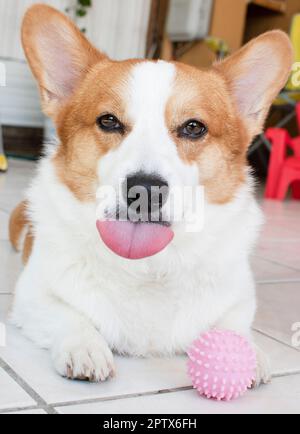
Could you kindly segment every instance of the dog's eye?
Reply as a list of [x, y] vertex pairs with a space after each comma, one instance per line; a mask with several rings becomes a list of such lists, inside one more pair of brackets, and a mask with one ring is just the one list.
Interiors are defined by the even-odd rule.
[[203, 137], [208, 131], [208, 130], [205, 124], [199, 121], [195, 120], [188, 120], [184, 125], [179, 128], [178, 133], [179, 137], [187, 138], [192, 139], [197, 139]]
[[103, 131], [108, 132], [119, 132], [123, 133], [124, 129], [124, 128], [123, 124], [119, 121], [117, 117], [111, 114], [105, 114], [107, 115], [100, 116], [97, 120], [97, 124]]

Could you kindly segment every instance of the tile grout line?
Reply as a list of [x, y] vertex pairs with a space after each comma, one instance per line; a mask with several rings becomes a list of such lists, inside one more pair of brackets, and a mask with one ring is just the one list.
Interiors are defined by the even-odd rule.
[[287, 279], [277, 280], [279, 279], [271, 280], [273, 279], [265, 280], [256, 280], [256, 284], [262, 285], [279, 284], [294, 283], [298, 283], [300, 282], [300, 278], [296, 278], [294, 279]]
[[47, 403], [34, 389], [29, 386], [27, 382], [26, 382], [1, 358], [0, 359], [0, 368], [2, 368], [20, 387], [37, 403], [37, 407], [42, 407], [47, 408], [50, 414], [56, 413], [54, 409], [49, 405]]
[[[272, 336], [256, 327], [252, 327], [252, 331], [253, 330], [258, 333], [259, 333], [264, 336], [274, 341], [275, 342], [280, 344], [286, 347], [295, 351], [295, 352], [299, 352], [299, 350], [291, 345], [287, 344], [286, 342], [282, 341], [279, 339]], [[300, 369], [299, 370], [300, 372]]]
[[[263, 332], [257, 328], [253, 327], [252, 330], [261, 335], [275, 342], [280, 345], [282, 345], [287, 348], [294, 351], [298, 352], [298, 350], [292, 346], [288, 345], [287, 343], [283, 342], [278, 339], [271, 336], [264, 332]], [[299, 369], [292, 370], [288, 371], [283, 371], [279, 373], [272, 373], [272, 379], [275, 379], [288, 377], [298, 375], [300, 375], [300, 366]]]
[[273, 374], [272, 377], [274, 379], [285, 378], [295, 376], [300, 376], [300, 369], [298, 370], [294, 370], [280, 374]]
[[0, 414], [11, 412], [21, 411], [40, 410], [51, 411], [50, 415], [51, 414], [57, 414], [55, 408], [66, 407], [80, 405], [90, 404], [104, 402], [108, 402], [118, 400], [122, 400], [139, 397], [148, 396], [164, 395], [165, 394], [181, 392], [193, 390], [193, 386], [188, 386], [184, 387], [171, 389], [167, 389], [156, 391], [123, 395], [118, 395], [110, 397], [96, 398], [62, 402], [49, 404], [44, 405], [42, 404], [36, 406], [24, 407], [15, 407], [7, 409], [0, 410]]
[[300, 272], [300, 268], [297, 268], [292, 266], [285, 263], [282, 263], [278, 261], [266, 258], [266, 257], [260, 255], [254, 254], [253, 257], [258, 258], [276, 265], [282, 266], [289, 269], [293, 271]]
[[13, 407], [6, 409], [4, 409], [0, 410], [0, 415], [13, 413], [26, 412], [37, 410], [42, 410], [46, 412], [46, 414], [57, 414], [57, 413], [53, 407], [49, 405], [45, 406], [40, 406], [36, 405], [38, 406], [22, 407], [17, 407], [13, 408]]
[[171, 389], [165, 389], [156, 391], [136, 393], [129, 394], [116, 396], [99, 398], [87, 399], [72, 401], [63, 402], [55, 403], [51, 403], [51, 406], [55, 408], [67, 407], [77, 405], [84, 405], [96, 403], [107, 402], [136, 398], [152, 396], [165, 395], [179, 392], [183, 392], [187, 391], [194, 390], [192, 386], [185, 386], [187, 387], [182, 387]]
[[300, 238], [296, 238], [299, 236], [297, 234], [297, 237], [291, 238], [281, 238], [283, 239], [277, 238], [273, 238], [265, 239], [261, 238], [261, 242], [275, 243], [277, 244], [281, 243], [281, 244], [285, 243], [289, 243], [296, 244], [300, 242]]

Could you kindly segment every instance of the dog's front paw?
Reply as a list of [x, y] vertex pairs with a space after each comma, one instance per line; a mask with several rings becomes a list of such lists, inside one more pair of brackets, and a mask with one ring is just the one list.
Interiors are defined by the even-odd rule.
[[99, 333], [93, 331], [75, 336], [67, 336], [57, 342], [52, 351], [52, 356], [55, 368], [60, 375], [69, 379], [96, 382], [102, 382], [115, 375], [115, 368], [113, 356], [111, 351], [106, 343]]
[[257, 357], [257, 361], [256, 378], [254, 382], [252, 387], [255, 388], [259, 387], [262, 384], [268, 384], [270, 383], [272, 378], [270, 362], [269, 358], [265, 355], [265, 353], [258, 348], [256, 350]]

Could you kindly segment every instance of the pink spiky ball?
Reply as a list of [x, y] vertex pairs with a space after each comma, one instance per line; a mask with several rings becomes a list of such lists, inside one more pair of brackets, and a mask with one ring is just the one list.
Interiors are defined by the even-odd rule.
[[256, 354], [249, 342], [243, 337], [233, 332], [229, 331], [213, 330], [202, 335], [199, 339], [194, 342], [192, 347], [188, 353], [189, 358], [188, 365], [188, 373], [192, 380], [193, 385], [200, 395], [210, 399], [214, 399], [220, 401], [229, 401], [243, 396], [252, 385], [256, 376], [256, 364], [257, 366]]

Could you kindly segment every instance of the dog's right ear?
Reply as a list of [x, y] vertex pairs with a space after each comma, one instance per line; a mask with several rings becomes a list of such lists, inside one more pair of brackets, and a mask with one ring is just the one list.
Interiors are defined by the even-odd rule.
[[31, 7], [27, 12], [23, 20], [22, 33], [22, 42], [25, 53], [33, 73], [39, 84], [41, 93], [43, 110], [48, 115], [55, 119], [60, 109], [68, 100], [82, 79], [92, 66], [101, 61], [108, 58], [93, 47], [71, 20], [54, 8], [42, 4], [38, 4]]
[[225, 78], [239, 114], [252, 138], [257, 135], [262, 133], [264, 123], [272, 103], [286, 83], [291, 72], [294, 55], [291, 43], [287, 35], [283, 31], [274, 30], [261, 35], [250, 42], [238, 51], [220, 63], [214, 66]]

